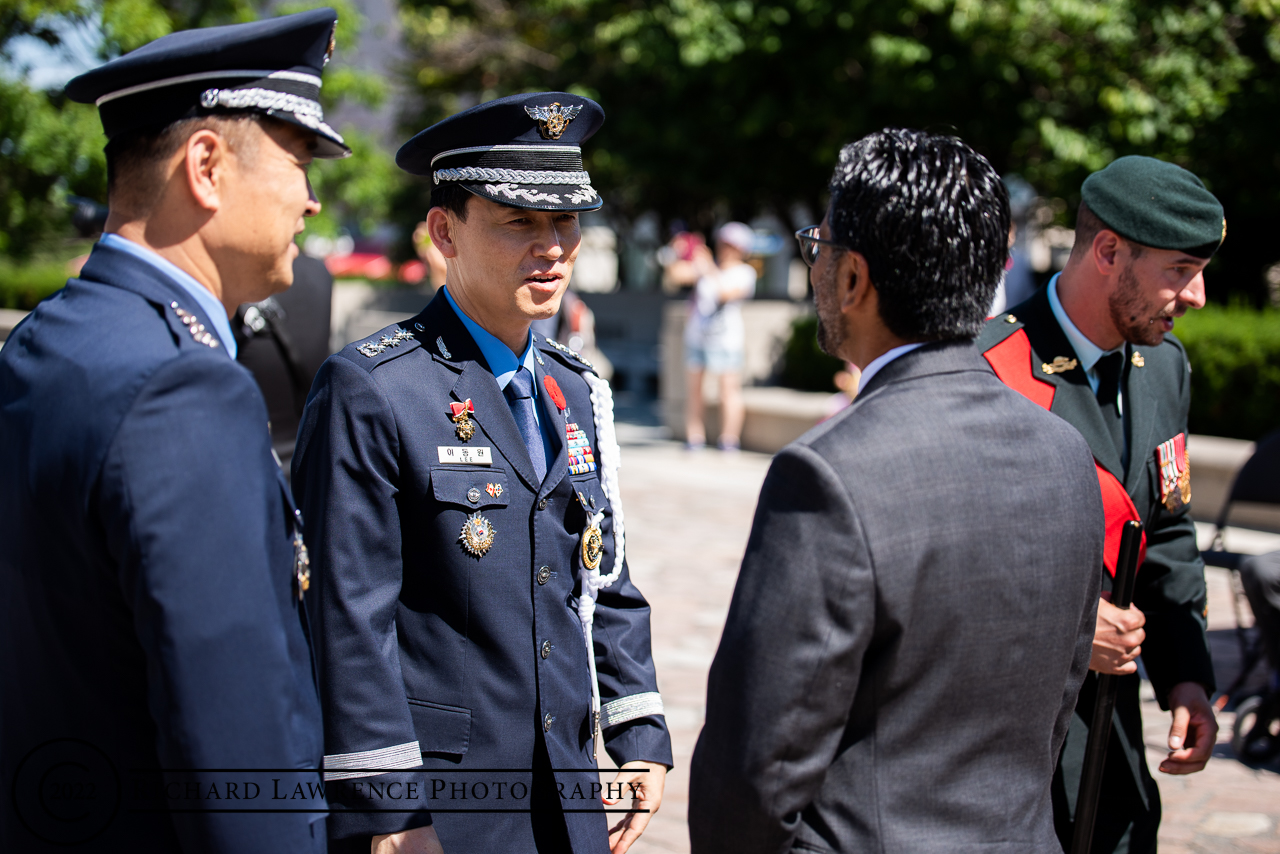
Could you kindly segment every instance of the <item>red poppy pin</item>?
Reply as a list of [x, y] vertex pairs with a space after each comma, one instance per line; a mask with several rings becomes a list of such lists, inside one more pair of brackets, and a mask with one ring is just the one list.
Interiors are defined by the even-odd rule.
[[559, 410], [564, 411], [567, 407], [567, 403], [563, 393], [556, 380], [550, 376], [544, 376], [544, 386], [549, 395]]

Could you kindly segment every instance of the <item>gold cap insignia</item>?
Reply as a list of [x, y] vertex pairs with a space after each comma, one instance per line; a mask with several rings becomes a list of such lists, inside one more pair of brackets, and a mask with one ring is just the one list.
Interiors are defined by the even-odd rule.
[[477, 511], [469, 516], [463, 526], [459, 539], [467, 552], [477, 557], [482, 557], [491, 547], [495, 538], [495, 532], [489, 520], [483, 516], [481, 512]]
[[1145, 366], [1145, 359], [1140, 352], [1135, 350], [1132, 354], [1130, 360], [1132, 365], [1137, 368], [1141, 368]]
[[1063, 373], [1075, 369], [1078, 365], [1078, 360], [1074, 359], [1068, 359], [1062, 356], [1058, 356], [1050, 363], [1042, 363], [1042, 371], [1046, 374], [1054, 374]]
[[557, 102], [545, 107], [534, 107], [526, 106], [525, 111], [531, 118], [538, 122], [539, 133], [545, 139], [559, 139], [569, 124], [581, 111], [583, 105], [563, 107]]

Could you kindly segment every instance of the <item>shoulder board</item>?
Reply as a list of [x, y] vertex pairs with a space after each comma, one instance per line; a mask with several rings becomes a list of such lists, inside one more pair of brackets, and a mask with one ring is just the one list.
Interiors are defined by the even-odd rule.
[[356, 363], [366, 365], [369, 369], [413, 350], [421, 345], [413, 333], [398, 324], [384, 329], [367, 338], [347, 345], [343, 350], [349, 352], [350, 359]]
[[540, 349], [556, 356], [567, 365], [576, 370], [586, 369], [594, 373], [596, 370], [593, 364], [579, 353], [561, 344], [553, 339], [542, 337], [538, 342]]
[[1016, 331], [1023, 328], [1023, 322], [1013, 314], [1005, 312], [990, 318], [986, 323], [976, 339], [975, 344], [980, 352], [985, 352], [1003, 341]]

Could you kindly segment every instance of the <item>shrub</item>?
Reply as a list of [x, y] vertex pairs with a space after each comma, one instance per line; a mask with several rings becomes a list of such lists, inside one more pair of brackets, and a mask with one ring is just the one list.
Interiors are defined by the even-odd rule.
[[1176, 322], [1175, 333], [1186, 347], [1192, 370], [1192, 394], [1189, 424], [1190, 432], [1242, 439], [1255, 440], [1280, 426], [1280, 309], [1258, 310], [1241, 305], [1210, 305], [1198, 311], [1192, 311]]
[[30, 310], [38, 303], [64, 286], [69, 277], [66, 263], [49, 261], [29, 264], [15, 265], [4, 259], [0, 259], [0, 308]]
[[784, 347], [779, 382], [786, 387], [803, 390], [835, 392], [833, 379], [836, 373], [844, 369], [842, 361], [821, 351], [817, 343], [817, 317], [812, 315], [805, 315], [793, 321], [790, 336]]

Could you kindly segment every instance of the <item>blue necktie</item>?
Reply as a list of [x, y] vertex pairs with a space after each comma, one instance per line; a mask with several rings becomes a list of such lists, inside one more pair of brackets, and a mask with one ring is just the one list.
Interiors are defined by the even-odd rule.
[[510, 410], [527, 447], [539, 484], [545, 479], [547, 464], [542, 434], [534, 416], [533, 375], [522, 365], [504, 389]]

